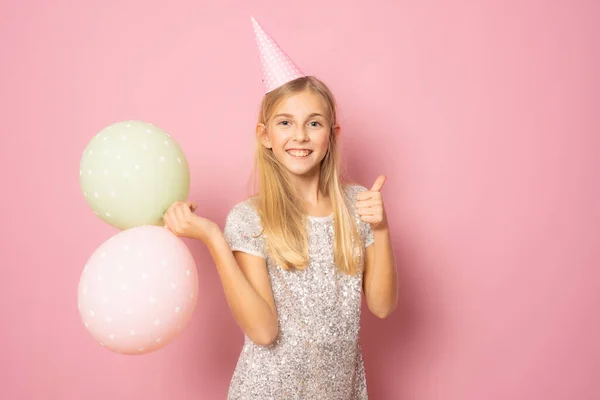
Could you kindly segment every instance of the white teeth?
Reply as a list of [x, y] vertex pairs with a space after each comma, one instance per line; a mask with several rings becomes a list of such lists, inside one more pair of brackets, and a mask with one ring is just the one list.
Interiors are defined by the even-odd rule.
[[288, 150], [287, 152], [293, 156], [302, 157], [309, 155], [312, 151], [308, 150]]

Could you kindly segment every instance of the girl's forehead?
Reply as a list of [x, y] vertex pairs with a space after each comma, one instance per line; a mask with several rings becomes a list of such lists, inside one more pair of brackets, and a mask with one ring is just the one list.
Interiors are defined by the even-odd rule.
[[310, 91], [304, 91], [287, 96], [280, 101], [275, 108], [275, 114], [282, 113], [296, 114], [315, 113], [325, 115], [326, 109], [325, 103], [322, 97]]

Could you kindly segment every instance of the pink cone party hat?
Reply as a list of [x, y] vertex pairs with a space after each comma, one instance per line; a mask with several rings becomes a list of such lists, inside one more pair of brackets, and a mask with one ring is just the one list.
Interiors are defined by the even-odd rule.
[[252, 16], [251, 18], [256, 40], [258, 47], [263, 76], [262, 80], [265, 86], [265, 92], [267, 93], [288, 82], [306, 75], [296, 66], [290, 58], [258, 23]]

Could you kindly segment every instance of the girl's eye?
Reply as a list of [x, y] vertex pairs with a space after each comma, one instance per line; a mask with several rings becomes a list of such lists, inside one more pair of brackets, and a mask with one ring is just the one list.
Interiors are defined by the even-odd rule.
[[279, 122], [279, 124], [281, 124], [285, 126], [289, 125], [289, 121], [284, 121], [286, 120]]
[[314, 121], [309, 124], [318, 124], [316, 125], [310, 125], [314, 127], [317, 126], [321, 125], [319, 122], [315, 121]]

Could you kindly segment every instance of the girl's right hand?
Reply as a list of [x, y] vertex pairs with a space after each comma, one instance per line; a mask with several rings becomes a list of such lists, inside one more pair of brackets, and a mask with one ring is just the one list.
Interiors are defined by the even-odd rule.
[[210, 220], [199, 216], [194, 213], [197, 208], [196, 204], [189, 201], [184, 202], [178, 201], [170, 206], [163, 216], [166, 228], [176, 235], [182, 237], [186, 237], [200, 240], [207, 245], [214, 237], [221, 232], [217, 224]]

